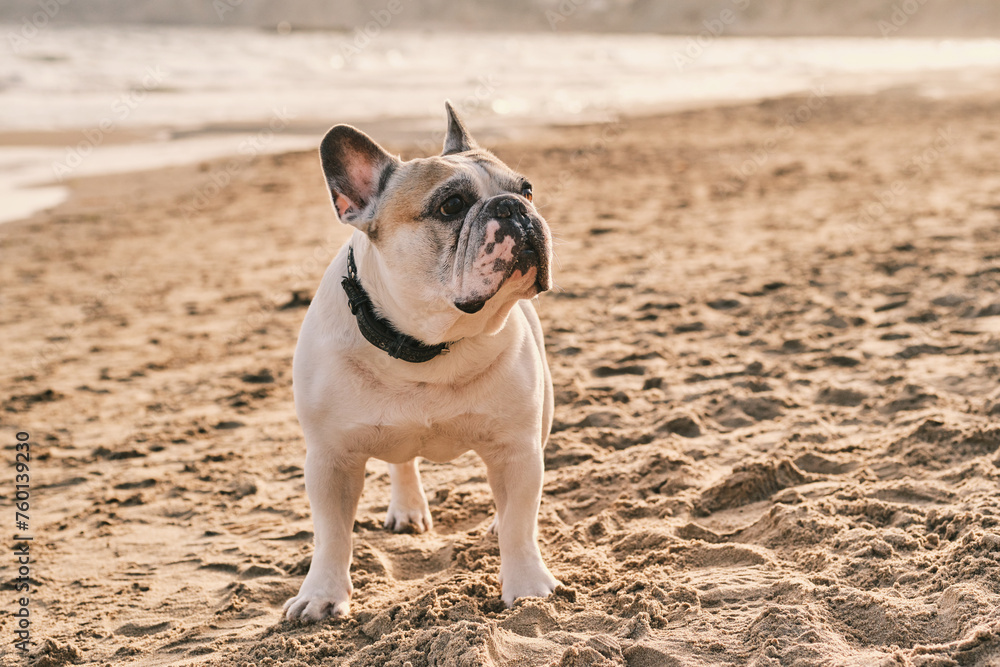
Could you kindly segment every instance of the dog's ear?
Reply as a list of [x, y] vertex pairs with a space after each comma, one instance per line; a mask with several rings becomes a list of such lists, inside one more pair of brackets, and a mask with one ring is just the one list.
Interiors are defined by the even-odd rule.
[[479, 146], [471, 136], [449, 100], [445, 104], [448, 117], [448, 124], [447, 133], [444, 142], [442, 155], [447, 155], [467, 151]]
[[319, 151], [323, 170], [331, 195], [334, 206], [342, 222], [364, 229], [369, 221], [373, 205], [392, 172], [399, 163], [399, 159], [389, 154], [366, 134], [349, 125], [338, 125], [329, 130], [321, 143]]

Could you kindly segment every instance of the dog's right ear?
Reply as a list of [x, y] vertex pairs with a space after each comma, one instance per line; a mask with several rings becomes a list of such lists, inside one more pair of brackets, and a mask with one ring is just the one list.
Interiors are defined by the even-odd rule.
[[468, 151], [478, 147], [478, 145], [469, 133], [460, 117], [449, 100], [445, 100], [445, 105], [448, 118], [448, 126], [443, 148], [442, 156]]
[[364, 133], [349, 125], [338, 125], [329, 130], [321, 143], [319, 151], [323, 170], [330, 191], [333, 204], [341, 221], [364, 230], [367, 226], [374, 212], [374, 204], [392, 172], [399, 163], [399, 159], [389, 154]]

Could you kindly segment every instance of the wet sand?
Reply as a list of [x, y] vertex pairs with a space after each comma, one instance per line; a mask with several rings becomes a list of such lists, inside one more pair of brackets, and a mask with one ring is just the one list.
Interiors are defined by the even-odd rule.
[[[386, 465], [372, 461], [355, 528], [353, 618], [306, 626], [281, 621], [280, 605], [297, 590], [310, 559], [312, 527], [302, 477], [304, 446], [292, 406], [291, 359], [298, 327], [327, 262], [347, 236], [330, 209], [314, 153], [296, 153], [78, 181], [71, 199], [52, 212], [2, 226], [0, 418], [10, 459], [16, 429], [32, 434], [36, 664], [375, 665], [1000, 665], [1000, 295], [1000, 191], [997, 98], [923, 99], [900, 92], [872, 97], [791, 99], [551, 131], [536, 142], [494, 144], [496, 153], [533, 179], [538, 203], [557, 237], [556, 290], [538, 299], [556, 390], [556, 421], [548, 448], [539, 533], [547, 563], [564, 585], [547, 600], [526, 600], [507, 611], [499, 600], [497, 540], [486, 532], [493, 506], [482, 463], [471, 453], [449, 464], [421, 464], [435, 525], [430, 535], [390, 534], [381, 528], [389, 497]], [[11, 558], [1, 560], [0, 577], [12, 578]], [[21, 664], [7, 645], [2, 664]], [[9, 507], [11, 484], [0, 487]]]

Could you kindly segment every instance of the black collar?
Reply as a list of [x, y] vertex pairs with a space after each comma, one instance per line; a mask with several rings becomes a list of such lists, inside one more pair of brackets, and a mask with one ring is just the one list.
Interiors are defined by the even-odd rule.
[[388, 353], [390, 357], [413, 363], [427, 362], [441, 354], [449, 351], [449, 343], [427, 345], [414, 338], [396, 330], [390, 322], [375, 313], [370, 296], [364, 289], [359, 280], [352, 247], [348, 247], [348, 275], [342, 279], [342, 285], [347, 296], [352, 314], [356, 317], [359, 330], [366, 340], [380, 349]]

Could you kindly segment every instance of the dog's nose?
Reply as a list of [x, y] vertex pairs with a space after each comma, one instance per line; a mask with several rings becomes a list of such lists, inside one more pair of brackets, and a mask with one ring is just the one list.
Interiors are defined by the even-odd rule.
[[492, 217], [501, 219], [520, 218], [526, 216], [526, 211], [522, 203], [515, 198], [509, 195], [495, 198], [491, 203]]

